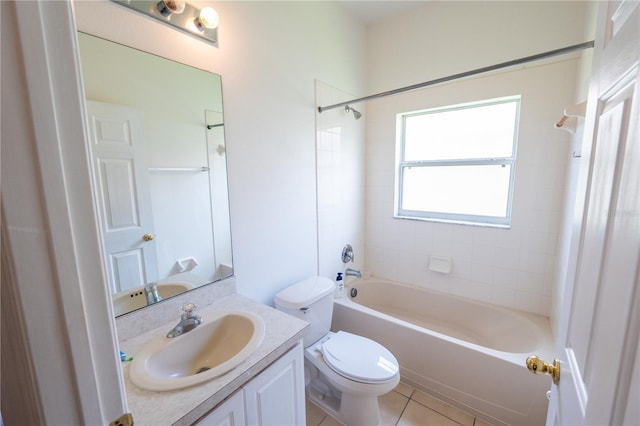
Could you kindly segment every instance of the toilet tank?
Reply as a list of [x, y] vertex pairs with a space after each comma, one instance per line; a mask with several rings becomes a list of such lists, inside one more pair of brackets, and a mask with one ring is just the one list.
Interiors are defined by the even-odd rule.
[[275, 307], [279, 310], [306, 321], [310, 323], [310, 329], [303, 339], [303, 344], [305, 348], [314, 343], [329, 332], [331, 325], [335, 284], [326, 277], [312, 277], [299, 282], [282, 290], [274, 296]]

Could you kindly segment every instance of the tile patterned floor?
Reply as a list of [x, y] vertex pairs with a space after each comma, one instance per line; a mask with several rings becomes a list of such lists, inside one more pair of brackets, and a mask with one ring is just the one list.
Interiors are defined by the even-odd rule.
[[[471, 415], [430, 396], [401, 382], [393, 391], [379, 398], [380, 411], [382, 420], [382, 425], [387, 426], [391, 425], [406, 426], [492, 426], [487, 423]], [[306, 400], [307, 426], [341, 426], [340, 422], [326, 413], [314, 404]]]

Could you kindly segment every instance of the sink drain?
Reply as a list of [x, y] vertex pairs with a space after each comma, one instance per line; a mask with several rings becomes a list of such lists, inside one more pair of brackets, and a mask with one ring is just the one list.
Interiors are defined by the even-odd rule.
[[198, 374], [206, 371], [210, 369], [209, 367], [202, 367], [196, 371], [196, 374]]

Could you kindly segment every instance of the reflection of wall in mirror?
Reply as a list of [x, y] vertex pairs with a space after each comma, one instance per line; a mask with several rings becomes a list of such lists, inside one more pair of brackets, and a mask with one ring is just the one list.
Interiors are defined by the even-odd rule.
[[210, 191], [213, 214], [212, 218], [214, 233], [214, 240], [216, 267], [216, 278], [228, 276], [232, 271], [232, 260], [231, 241], [229, 208], [216, 208], [216, 206], [226, 206], [228, 202], [227, 191], [228, 186], [226, 170], [226, 150], [224, 134], [224, 125], [222, 113], [209, 110], [206, 113], [206, 122], [211, 126], [207, 131], [208, 154], [210, 170]]
[[[205, 124], [205, 111], [216, 111], [222, 114], [221, 86], [219, 76], [85, 34], [79, 33], [79, 40], [86, 98], [91, 100], [138, 107], [145, 111], [145, 128], [148, 152], [147, 159], [150, 168], [194, 168], [209, 167], [207, 149], [207, 130]], [[177, 172], [149, 172], [158, 257], [158, 279], [179, 272], [176, 261], [185, 258], [197, 259], [198, 266], [192, 271], [208, 282], [214, 280], [217, 268], [212, 237], [212, 207], [209, 195], [210, 190], [208, 172]], [[226, 186], [224, 195], [226, 204]]]

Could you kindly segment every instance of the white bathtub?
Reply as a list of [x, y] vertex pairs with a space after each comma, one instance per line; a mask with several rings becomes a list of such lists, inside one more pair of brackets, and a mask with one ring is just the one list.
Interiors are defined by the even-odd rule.
[[[534, 353], [546, 360], [553, 359], [553, 342], [548, 318], [502, 308], [412, 286], [375, 279], [348, 280], [344, 299], [335, 300], [332, 328], [366, 336], [379, 342], [392, 351], [400, 363], [402, 380], [437, 397], [460, 407], [495, 424], [522, 425], [544, 425], [546, 416], [547, 404], [546, 392], [552, 386], [550, 377], [534, 376], [525, 368], [525, 359]], [[352, 288], [358, 292], [356, 297], [351, 296]]]

